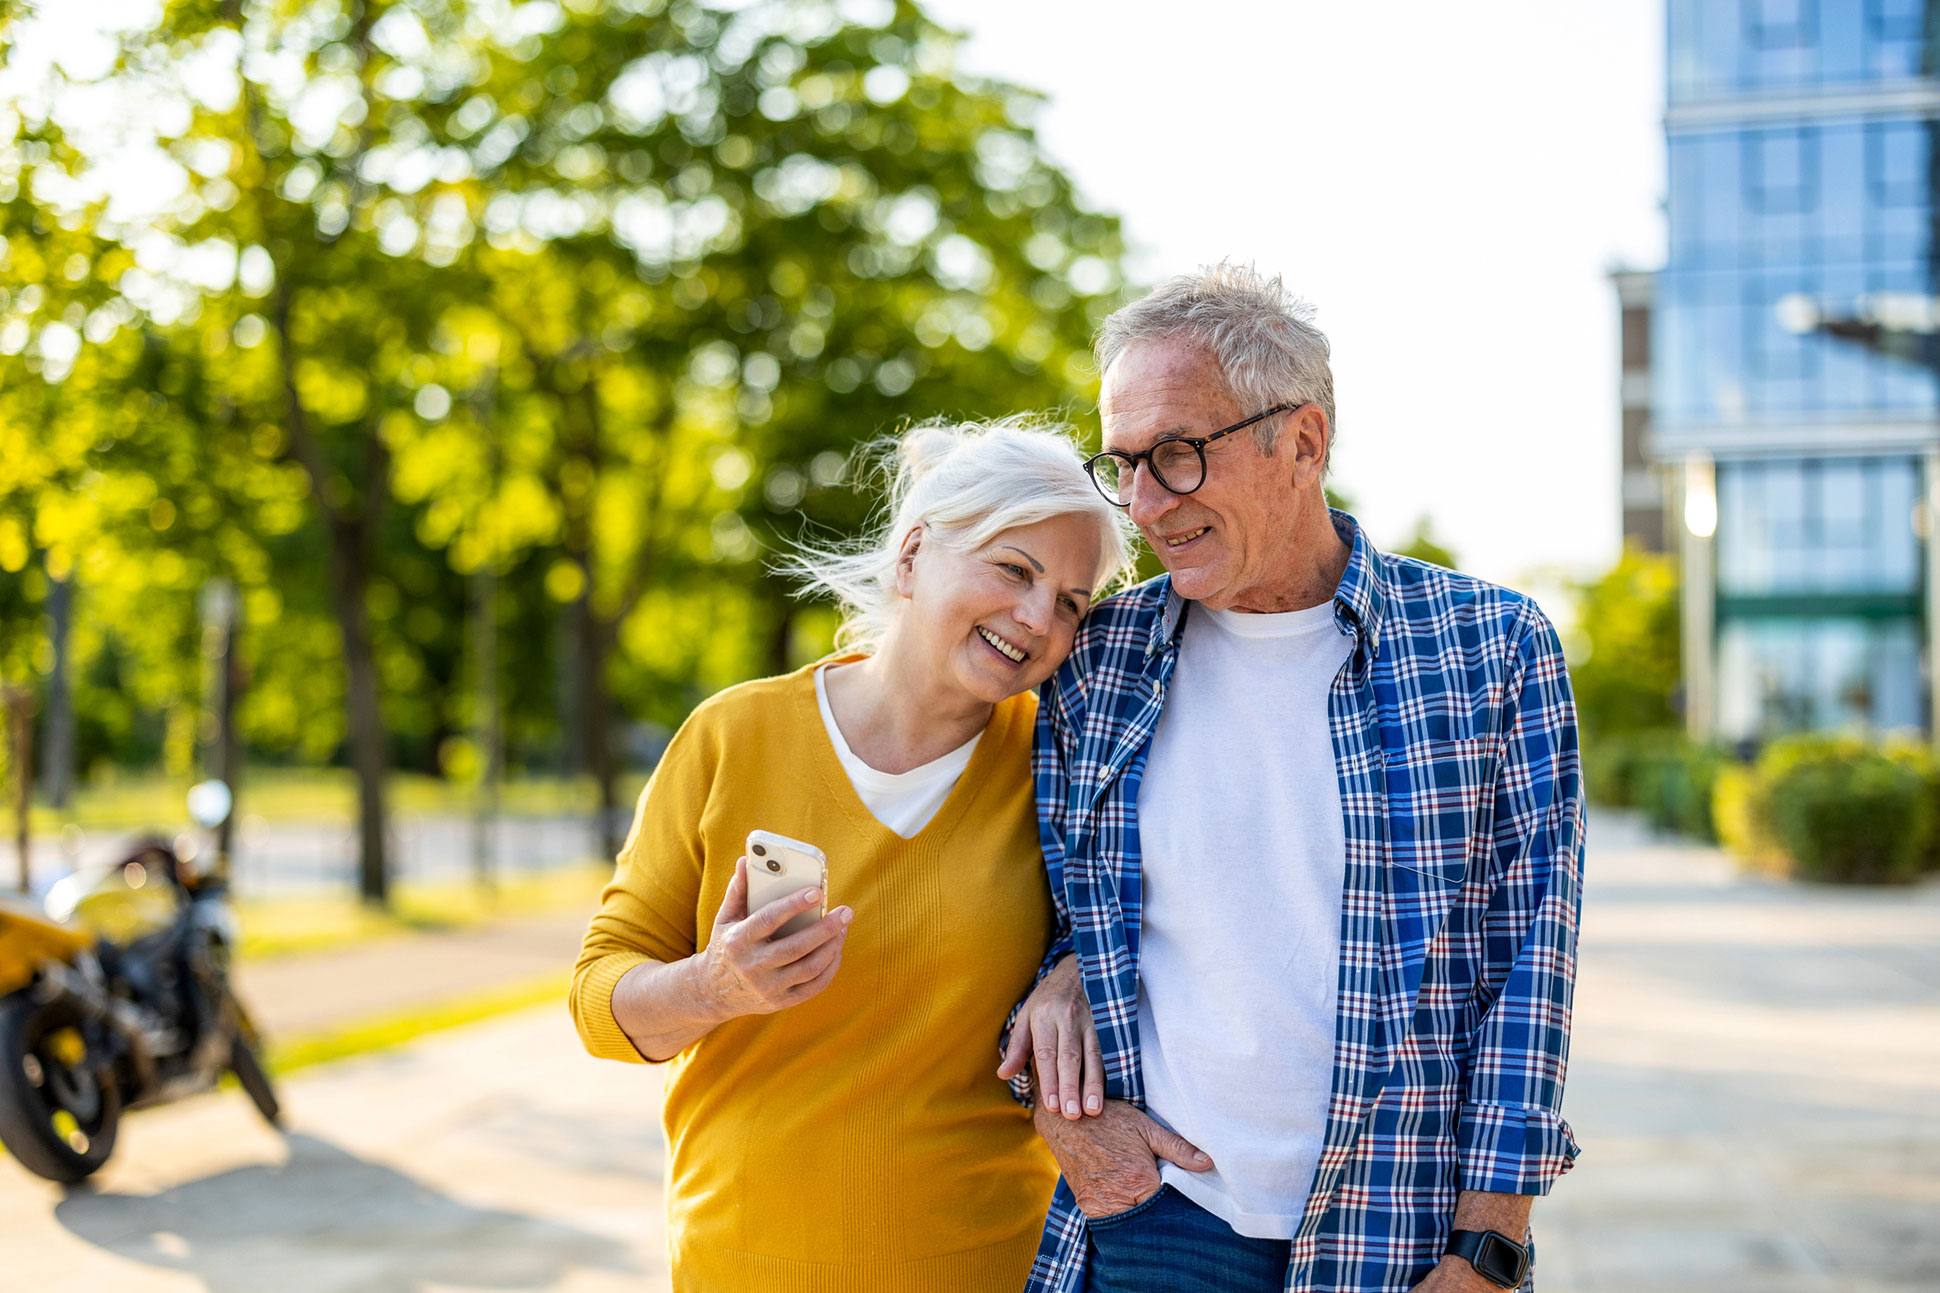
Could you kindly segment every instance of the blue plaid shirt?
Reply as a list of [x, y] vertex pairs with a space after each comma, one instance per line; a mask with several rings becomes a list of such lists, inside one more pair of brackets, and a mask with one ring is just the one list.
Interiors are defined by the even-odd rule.
[[[1321, 1156], [1293, 1246], [1286, 1290], [1406, 1293], [1443, 1255], [1459, 1190], [1544, 1194], [1579, 1153], [1561, 1113], [1580, 905], [1582, 827], [1574, 705], [1557, 636], [1533, 601], [1508, 589], [1374, 550], [1350, 516], [1334, 512], [1335, 529], [1353, 550], [1333, 600], [1336, 623], [1354, 645], [1330, 692], [1329, 711], [1347, 844], [1333, 1085]], [[1033, 758], [1042, 844], [1061, 932], [1045, 967], [1076, 950], [1103, 1052], [1107, 1095], [1144, 1107], [1137, 1014], [1141, 887], [1138, 802], [1143, 769], [1190, 610], [1163, 577], [1099, 604], [1085, 619], [1069, 660], [1042, 691]], [[1031, 1293], [1073, 1293], [1082, 1287], [1087, 1226], [1068, 1185], [1060, 1180], [1028, 1287]], [[1245, 776], [1243, 751], [1232, 767], [1208, 770], [1208, 811], [1216, 811], [1219, 778]]]

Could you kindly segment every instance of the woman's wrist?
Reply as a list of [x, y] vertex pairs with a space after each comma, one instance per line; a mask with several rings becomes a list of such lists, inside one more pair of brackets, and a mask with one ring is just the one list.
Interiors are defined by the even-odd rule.
[[718, 980], [716, 968], [703, 949], [679, 962], [683, 974], [685, 994], [695, 1024], [709, 1030], [738, 1016], [728, 1003], [727, 995]]

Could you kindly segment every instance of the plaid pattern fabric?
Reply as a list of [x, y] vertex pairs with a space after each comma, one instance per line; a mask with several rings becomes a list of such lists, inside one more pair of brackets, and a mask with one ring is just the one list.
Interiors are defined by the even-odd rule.
[[[1543, 1195], [1579, 1153], [1561, 1113], [1580, 905], [1582, 826], [1574, 707], [1557, 635], [1532, 601], [1510, 590], [1373, 549], [1350, 516], [1334, 512], [1335, 528], [1353, 552], [1334, 599], [1336, 622], [1355, 642], [1328, 702], [1347, 840], [1334, 1081], [1322, 1153], [1294, 1245], [1286, 1290], [1403, 1293], [1424, 1278], [1442, 1255], [1460, 1189]], [[1136, 1009], [1141, 888], [1137, 803], [1144, 763], [1190, 611], [1163, 577], [1102, 603], [1087, 616], [1070, 659], [1043, 689], [1033, 758], [1043, 849], [1062, 932], [1046, 966], [1075, 948], [1100, 1038], [1109, 1096], [1143, 1106]], [[1068, 1185], [1060, 1181], [1028, 1287], [1031, 1293], [1074, 1293], [1083, 1287], [1086, 1225]], [[1223, 776], [1245, 775], [1239, 750]], [[1216, 782], [1209, 782], [1208, 811], [1218, 811]]]

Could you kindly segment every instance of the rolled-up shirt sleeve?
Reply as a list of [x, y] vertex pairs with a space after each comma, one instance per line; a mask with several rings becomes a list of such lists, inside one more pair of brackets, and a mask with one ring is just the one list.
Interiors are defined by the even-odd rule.
[[[1053, 904], [1053, 938], [1034, 979], [1034, 986], [1074, 949], [1068, 901], [1063, 881], [1064, 825], [1069, 781], [1063, 750], [1062, 705], [1055, 676], [1041, 688], [1033, 740], [1032, 763], [1040, 844]], [[1008, 1081], [1014, 1098], [1027, 1107], [1034, 1107], [1035, 1100], [1031, 1069], [1028, 1062], [1021, 1073]], [[1027, 996], [1012, 1008], [997, 1043], [1000, 1055], [1007, 1049], [1010, 1035]]]
[[1580, 762], [1573, 698], [1557, 634], [1531, 603], [1512, 662], [1505, 711], [1505, 741], [1496, 781], [1493, 838], [1498, 879], [1483, 919], [1483, 962], [1475, 990], [1481, 1011], [1473, 1034], [1466, 1096], [1457, 1133], [1462, 1187], [1467, 1190], [1542, 1195], [1570, 1167], [1580, 1151], [1560, 1110], [1567, 1066], [1581, 899], [1583, 833]]

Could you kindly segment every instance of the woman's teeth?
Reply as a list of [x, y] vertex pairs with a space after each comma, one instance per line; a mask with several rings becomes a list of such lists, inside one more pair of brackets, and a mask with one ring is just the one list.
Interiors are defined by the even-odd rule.
[[997, 634], [979, 626], [978, 631], [984, 639], [1013, 662], [1022, 663], [1027, 659], [1026, 653]]

